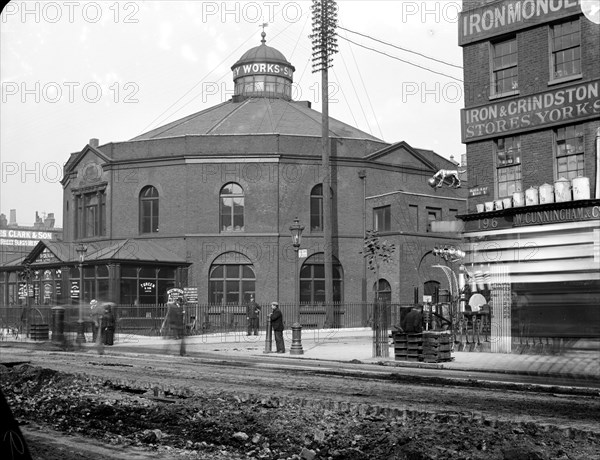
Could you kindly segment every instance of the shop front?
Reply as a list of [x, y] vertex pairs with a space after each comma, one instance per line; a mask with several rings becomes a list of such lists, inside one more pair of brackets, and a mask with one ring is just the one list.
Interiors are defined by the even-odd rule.
[[491, 318], [490, 333], [490, 351], [505, 353], [513, 352], [528, 353], [547, 352], [576, 343], [579, 339], [600, 338], [600, 199], [583, 200], [525, 206], [460, 216], [465, 222], [464, 247], [466, 254], [464, 261], [465, 286], [461, 308], [466, 316], [479, 312], [484, 305], [490, 309]]

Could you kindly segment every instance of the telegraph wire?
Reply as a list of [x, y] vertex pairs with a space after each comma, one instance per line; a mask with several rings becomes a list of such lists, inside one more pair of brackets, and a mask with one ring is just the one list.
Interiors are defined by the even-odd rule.
[[394, 48], [410, 53], [418, 55], [427, 59], [453, 67], [463, 70], [463, 67], [458, 65], [428, 56], [419, 52], [407, 49], [384, 41], [368, 35], [345, 28], [341, 26], [337, 27], [348, 32], [362, 36]]
[[340, 35], [337, 35], [341, 38], [349, 42], [358, 46], [375, 52], [405, 63], [422, 69], [431, 72], [457, 81], [462, 83], [463, 80], [449, 75], [442, 72], [439, 72], [423, 66], [405, 60], [376, 49], [368, 47], [368, 46], [360, 44]]

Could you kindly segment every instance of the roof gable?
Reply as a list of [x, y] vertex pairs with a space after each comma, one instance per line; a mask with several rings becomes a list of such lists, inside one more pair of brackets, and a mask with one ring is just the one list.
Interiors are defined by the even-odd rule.
[[405, 167], [409, 167], [413, 168], [422, 169], [434, 172], [438, 169], [436, 165], [417, 150], [404, 141], [402, 141], [384, 148], [367, 156], [366, 159], [388, 164]]

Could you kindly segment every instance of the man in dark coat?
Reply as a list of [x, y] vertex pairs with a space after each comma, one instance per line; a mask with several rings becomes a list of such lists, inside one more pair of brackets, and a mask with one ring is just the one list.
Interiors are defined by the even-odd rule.
[[115, 318], [114, 314], [112, 310], [112, 304], [105, 304], [104, 310], [104, 314], [102, 318], [102, 328], [104, 340], [104, 344], [111, 346], [114, 344]]
[[283, 332], [284, 328], [283, 319], [282, 313], [277, 302], [271, 302], [272, 312], [270, 318], [271, 324], [275, 339], [277, 351], [277, 353], [285, 353], [285, 346], [283, 336]]
[[402, 330], [406, 333], [421, 333], [423, 330], [423, 316], [421, 310], [421, 306], [414, 306], [411, 310], [404, 318], [401, 324]]
[[261, 310], [259, 305], [255, 302], [253, 294], [250, 297], [250, 302], [247, 306], [247, 316], [248, 326], [247, 335], [249, 336], [253, 334], [258, 336], [259, 319], [259, 315]]

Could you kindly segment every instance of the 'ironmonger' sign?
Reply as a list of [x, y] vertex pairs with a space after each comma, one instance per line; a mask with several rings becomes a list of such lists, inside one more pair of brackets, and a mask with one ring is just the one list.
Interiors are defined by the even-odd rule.
[[575, 14], [580, 12], [579, 0], [508, 0], [503, 2], [498, 2], [462, 12], [459, 24], [459, 45], [463, 45], [527, 27], [529, 27]]
[[466, 143], [483, 139], [503, 136], [509, 133], [515, 133], [537, 129], [544, 126], [551, 126], [584, 119], [600, 117], [600, 80], [596, 80], [531, 96], [522, 97], [474, 108], [461, 109], [462, 141]]

